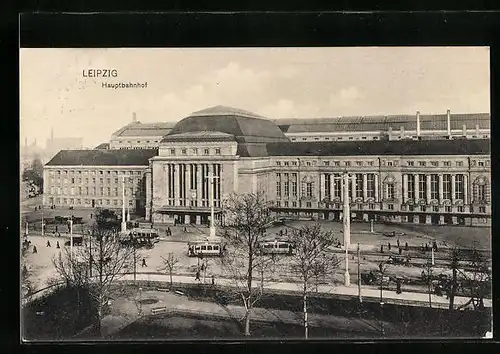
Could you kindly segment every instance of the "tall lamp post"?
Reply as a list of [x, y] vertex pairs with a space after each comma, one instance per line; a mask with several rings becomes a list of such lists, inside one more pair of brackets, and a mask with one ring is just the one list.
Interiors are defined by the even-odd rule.
[[126, 232], [127, 224], [126, 224], [125, 205], [125, 180], [126, 176], [124, 175], [121, 176], [122, 180], [122, 215], [121, 230], [122, 232]]
[[215, 237], [215, 229], [214, 210], [214, 195], [213, 197], [214, 191], [214, 185], [213, 187], [214, 180], [220, 178], [216, 176], [211, 172], [205, 178], [210, 181], [209, 182], [209, 187], [210, 185], [209, 194], [210, 206], [211, 210], [210, 227], [210, 236], [211, 238]]
[[345, 286], [350, 286], [350, 277], [349, 270], [348, 255], [350, 243], [350, 221], [349, 188], [349, 181], [356, 178], [354, 176], [350, 176], [346, 170], [341, 178], [334, 178], [340, 180], [341, 180], [341, 185], [343, 196], [343, 233], [344, 237], [345, 257], [345, 263], [344, 282]]
[[41, 235], [44, 236], [44, 207], [43, 198], [44, 198], [42, 194], [41, 214]]

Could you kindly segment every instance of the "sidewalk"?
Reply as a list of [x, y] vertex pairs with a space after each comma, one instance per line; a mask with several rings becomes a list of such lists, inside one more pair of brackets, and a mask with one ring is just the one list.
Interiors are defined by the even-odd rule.
[[[425, 307], [429, 306], [429, 295], [425, 293], [420, 293], [404, 292], [398, 295], [395, 291], [387, 290], [383, 290], [382, 297], [384, 303]], [[351, 297], [358, 297], [358, 289], [356, 285], [348, 286], [318, 285], [318, 293]], [[287, 291], [300, 293], [301, 283], [266, 282], [264, 286], [266, 289], [282, 291]], [[170, 276], [162, 274], [136, 273], [136, 279], [142, 281], [156, 281], [170, 283]], [[380, 290], [372, 288], [362, 287], [361, 292], [362, 298], [372, 302], [375, 301], [380, 301]], [[436, 308], [448, 308], [449, 302], [445, 297], [440, 297], [435, 295], [431, 295], [432, 306]], [[173, 275], [172, 279], [174, 283], [189, 284], [194, 284], [198, 283], [193, 276], [187, 276]], [[223, 286], [234, 287], [235, 282], [232, 279], [220, 278], [216, 280], [216, 285]], [[470, 300], [466, 297], [455, 297], [455, 305], [458, 306], [464, 304]], [[120, 279], [123, 280], [133, 281], [133, 274], [126, 274]], [[492, 301], [489, 299], [484, 299], [484, 304], [487, 308], [492, 306]], [[255, 287], [260, 286], [260, 282], [254, 281]], [[206, 283], [209, 284], [211, 280], [207, 278]]]

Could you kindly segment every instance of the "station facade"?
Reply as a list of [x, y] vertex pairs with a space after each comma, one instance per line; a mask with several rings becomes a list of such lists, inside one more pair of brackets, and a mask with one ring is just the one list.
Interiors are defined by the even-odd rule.
[[233, 193], [264, 193], [277, 217], [299, 218], [306, 217], [335, 220], [341, 220], [343, 202], [339, 177], [346, 172], [352, 175], [349, 192], [353, 220], [367, 221], [371, 219], [413, 223], [482, 225], [490, 223], [491, 213], [490, 140], [484, 137], [456, 139], [448, 137], [429, 139], [381, 139], [346, 141], [292, 141], [275, 122], [246, 111], [222, 106], [217, 106], [194, 113], [175, 124], [153, 149], [127, 149], [87, 150], [86, 157], [82, 157], [83, 152], [62, 151], [45, 166], [45, 205], [121, 208], [123, 175], [133, 179], [125, 189], [128, 206], [156, 225], [179, 223], [203, 224], [210, 221], [210, 192], [213, 196], [216, 216], [220, 213], [224, 198]]

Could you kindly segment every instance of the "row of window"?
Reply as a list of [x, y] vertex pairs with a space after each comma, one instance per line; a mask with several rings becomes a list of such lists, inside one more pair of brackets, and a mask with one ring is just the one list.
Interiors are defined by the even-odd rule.
[[[430, 209], [426, 206], [419, 206], [417, 210], [414, 206], [408, 206], [402, 205], [400, 210], [405, 211], [408, 209], [408, 211], [415, 211], [426, 212], [430, 211], [435, 212], [440, 212], [440, 206], [432, 206], [432, 209]], [[288, 202], [290, 201], [276, 201], [276, 207], [290, 207], [297, 208], [297, 201]], [[363, 204], [356, 204], [351, 206], [351, 209], [359, 210], [363, 210], [365, 209]], [[444, 212], [451, 213], [453, 208], [450, 206], [444, 206]], [[478, 209], [478, 213], [486, 213], [486, 207], [480, 206]], [[341, 209], [343, 205], [339, 204], [328, 205], [336, 209]], [[375, 204], [369, 203], [367, 210], [375, 210]], [[457, 212], [465, 212], [464, 206], [457, 206]], [[394, 210], [394, 204], [387, 204], [387, 210]], [[305, 205], [306, 208], [312, 208], [312, 202], [306, 202]], [[473, 212], [473, 208], [471, 206], [470, 211]]]
[[83, 176], [92, 175], [100, 175], [115, 176], [119, 176], [128, 175], [132, 176], [134, 175], [139, 176], [143, 175], [141, 171], [114, 171], [106, 170], [108, 171], [100, 170], [99, 171], [93, 170], [57, 170], [49, 169], [49, 176], [60, 175], [85, 175]]
[[[343, 161], [341, 165], [341, 161], [330, 161], [326, 160], [322, 162], [323, 166], [365, 166], [374, 166], [374, 161]], [[437, 167], [441, 166], [439, 161], [407, 161], [405, 165], [413, 167], [415, 166], [424, 167], [428, 166]], [[298, 165], [297, 161], [276, 161], [276, 166], [296, 166]], [[398, 161], [386, 161], [386, 166], [398, 166]], [[442, 167], [452, 167], [452, 162], [450, 161], [442, 161]], [[306, 161], [303, 163], [307, 166], [315, 166], [317, 161], [313, 160], [314, 161]], [[483, 167], [488, 166], [488, 161], [478, 161], [478, 166]], [[459, 167], [463, 167], [465, 162], [461, 161], [456, 161], [454, 166]]]
[[[122, 196], [122, 189], [114, 188], [112, 195], [111, 188], [105, 188], [101, 187], [97, 190], [96, 187], [79, 187], [76, 189], [72, 187], [70, 188], [65, 187], [61, 188], [51, 187], [50, 192], [53, 195], [79, 195], [113, 196], [117, 197]], [[134, 195], [134, 188], [125, 188], [125, 196]]]
[[[114, 177], [114, 180], [110, 178], [99, 178], [99, 180], [94, 177], [90, 179], [88, 178], [82, 178], [80, 177], [76, 178], [74, 177], [61, 179], [60, 177], [56, 178], [54, 177], [49, 180], [52, 185], [59, 184], [69, 184], [67, 183], [74, 184], [82, 184], [82, 180], [86, 184], [93, 183], [91, 184], [96, 184], [98, 180], [100, 184], [110, 184], [114, 181], [115, 184], [121, 184], [123, 179]], [[141, 178], [137, 178], [135, 179], [130, 177], [124, 180], [126, 184], [137, 184], [141, 182]]]
[[[138, 143], [138, 144], [151, 143], [160, 143], [160, 140], [147, 140], [145, 141], [139, 140], [135, 142]], [[134, 141], [128, 140], [130, 141], [115, 140], [117, 141], [113, 141], [114, 143], [121, 144], [130, 144], [134, 143]]]
[[[211, 150], [213, 150], [213, 154], [217, 155], [221, 155], [221, 149], [219, 148], [212, 148], [214, 149], [206, 148], [201, 149], [195, 148], [191, 148], [190, 150], [189, 148], [190, 155], [199, 155], [200, 150], [204, 151], [203, 152], [203, 155], [210, 155]], [[180, 151], [180, 155], [188, 156], [188, 150], [187, 148], [183, 148], [179, 149], [171, 148], [170, 151], [170, 155], [175, 156], [177, 153], [177, 151]]]
[[[51, 201], [58, 205], [96, 205], [117, 206], [121, 206], [121, 200], [99, 199], [90, 199], [68, 198], [55, 198]], [[133, 207], [133, 201], [129, 199], [128, 203], [129, 207]]]
[[[403, 194], [409, 199], [427, 199], [436, 200], [440, 199], [440, 193], [442, 193], [442, 199], [454, 199], [463, 200], [465, 197], [465, 176], [461, 174], [454, 175], [446, 174], [442, 175], [442, 185], [440, 185], [439, 175], [435, 174], [429, 175], [420, 174], [416, 175], [408, 174], [407, 177], [407, 183], [404, 187]], [[478, 201], [486, 201], [486, 185], [475, 185], [473, 191], [473, 200]], [[429, 181], [431, 185], [427, 185]], [[429, 191], [431, 195], [427, 195]]]
[[295, 141], [299, 140], [302, 141], [312, 141], [310, 140], [317, 141], [328, 141], [333, 140], [331, 141], [338, 140], [377, 140], [381, 139], [377, 136], [370, 137], [364, 136], [360, 136], [352, 137], [354, 136], [344, 137], [340, 136], [338, 137], [304, 137], [300, 138], [294, 137], [291, 138], [291, 141]]

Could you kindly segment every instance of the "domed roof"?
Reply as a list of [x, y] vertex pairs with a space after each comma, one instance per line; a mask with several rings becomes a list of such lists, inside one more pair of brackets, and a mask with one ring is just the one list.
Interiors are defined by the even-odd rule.
[[221, 132], [233, 135], [237, 138], [243, 138], [247, 142], [254, 142], [289, 141], [278, 126], [273, 122], [255, 114], [239, 109], [218, 105], [220, 106], [211, 107], [194, 113], [178, 122], [167, 136], [190, 132], [213, 131]]

